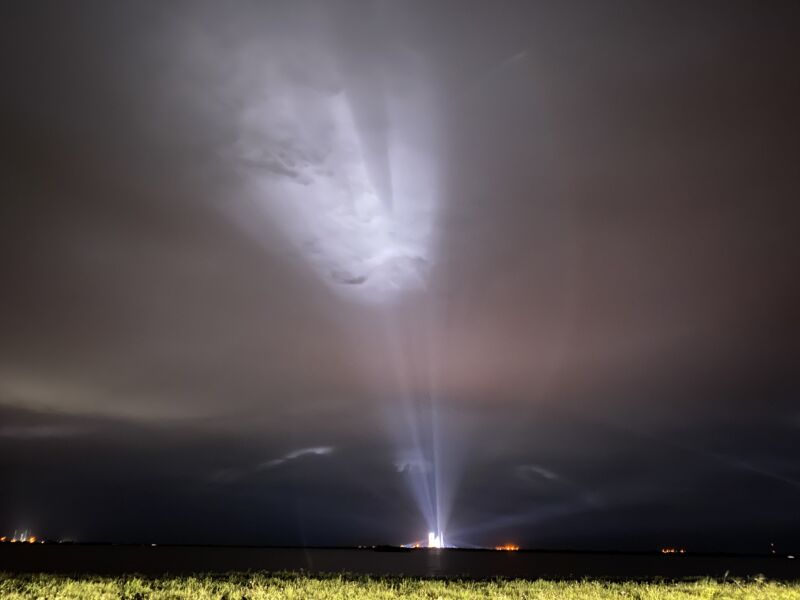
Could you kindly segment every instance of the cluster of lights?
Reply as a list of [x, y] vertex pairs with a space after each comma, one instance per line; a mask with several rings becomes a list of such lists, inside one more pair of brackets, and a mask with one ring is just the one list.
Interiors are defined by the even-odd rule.
[[402, 545], [403, 548], [415, 549], [426, 548], [440, 549], [450, 547], [445, 545], [443, 533], [429, 532], [428, 535], [427, 543], [420, 541], [413, 542], [409, 544]]
[[684, 548], [679, 548], [679, 549], [671, 547], [666, 547], [661, 549], [661, 553], [664, 554], [685, 554], [685, 551], [686, 552]]
[[[4, 536], [0, 536], [0, 543], [28, 543], [32, 544], [37, 542], [37, 536], [28, 535], [27, 530], [19, 534], [15, 531], [14, 535], [10, 537]], [[44, 543], [44, 540], [41, 540], [40, 543]]]
[[499, 545], [494, 548], [497, 551], [517, 551], [521, 548], [517, 545], [511, 544], [502, 544], [504, 545]]

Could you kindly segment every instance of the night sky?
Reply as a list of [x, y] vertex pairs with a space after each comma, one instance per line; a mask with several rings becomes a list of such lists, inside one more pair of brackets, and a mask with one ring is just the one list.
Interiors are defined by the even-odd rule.
[[142, 542], [339, 545], [413, 542], [428, 535], [432, 485], [448, 542], [466, 545], [641, 549], [665, 546], [734, 551], [800, 550], [800, 5], [796, 2], [458, 2], [49, 2], [3, 1], [0, 17], [0, 199], [0, 534], [24, 528], [49, 538]]

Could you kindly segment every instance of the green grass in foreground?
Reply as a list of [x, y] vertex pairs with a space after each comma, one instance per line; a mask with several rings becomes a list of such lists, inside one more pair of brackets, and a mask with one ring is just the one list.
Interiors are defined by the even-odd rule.
[[763, 599], [800, 600], [800, 585], [758, 581], [720, 583], [708, 580], [694, 582], [662, 583], [583, 581], [502, 580], [488, 581], [432, 580], [409, 578], [380, 578], [341, 576], [318, 577], [299, 574], [245, 574], [237, 575], [146, 578], [129, 576], [121, 577], [67, 577], [43, 575], [21, 576], [0, 574], [0, 598], [5, 600], [24, 599], [184, 599], [228, 599], [232, 600], [281, 599], [355, 600], [360, 599], [487, 599], [596, 600], [625, 598], [638, 600], [723, 599], [759, 600]]

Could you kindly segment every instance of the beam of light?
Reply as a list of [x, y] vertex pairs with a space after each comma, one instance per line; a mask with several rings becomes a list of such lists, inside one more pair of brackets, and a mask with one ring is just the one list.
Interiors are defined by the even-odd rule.
[[[447, 526], [452, 499], [451, 481], [456, 477], [452, 472], [455, 467], [447, 461], [440, 447], [452, 445], [440, 420], [439, 399], [431, 379], [431, 344], [420, 333], [428, 332], [432, 324], [415, 311], [412, 318], [401, 311], [394, 311], [385, 323], [384, 331], [386, 346], [389, 350], [389, 363], [393, 368], [395, 392], [386, 408], [387, 428], [394, 437], [398, 452], [394, 465], [396, 470], [404, 478], [426, 524], [428, 531], [434, 531], [441, 541]], [[443, 475], [447, 470], [449, 477]]]
[[424, 60], [407, 46], [392, 52], [381, 52], [382, 40], [368, 33], [361, 40], [362, 51], [347, 53], [322, 35], [291, 42], [269, 42], [246, 52], [234, 83], [243, 91], [235, 98], [239, 106], [237, 139], [225, 152], [244, 184], [245, 199], [230, 206], [229, 214], [250, 234], [272, 245], [268, 230], [275, 227], [310, 269], [342, 300], [375, 308], [386, 326], [386, 362], [390, 363], [397, 392], [385, 414], [397, 447], [396, 469], [406, 481], [426, 524], [441, 539], [448, 512], [441, 462], [439, 417], [429, 371], [419, 382], [413, 365], [416, 355], [431, 359], [430, 341], [422, 335], [405, 344], [403, 331], [429, 329], [429, 310], [413, 316], [410, 311], [398, 316], [397, 308], [410, 298], [425, 298], [436, 259], [437, 217], [439, 213], [437, 116], [432, 83]]

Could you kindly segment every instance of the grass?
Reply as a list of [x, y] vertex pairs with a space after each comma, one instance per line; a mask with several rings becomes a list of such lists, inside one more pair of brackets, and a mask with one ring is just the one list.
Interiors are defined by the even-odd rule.
[[4, 600], [41, 599], [133, 600], [200, 599], [257, 600], [277, 599], [317, 600], [400, 599], [409, 600], [490, 599], [590, 600], [621, 599], [641, 600], [722, 599], [760, 600], [765, 599], [800, 600], [800, 583], [789, 584], [759, 580], [718, 582], [709, 580], [689, 582], [635, 582], [512, 580], [475, 581], [461, 580], [431, 580], [412, 578], [383, 578], [348, 576], [309, 576], [293, 573], [278, 574], [234, 574], [219, 576], [202, 576], [146, 578], [134, 576], [112, 577], [87, 576], [79, 577], [44, 575], [0, 575], [0, 597]]

